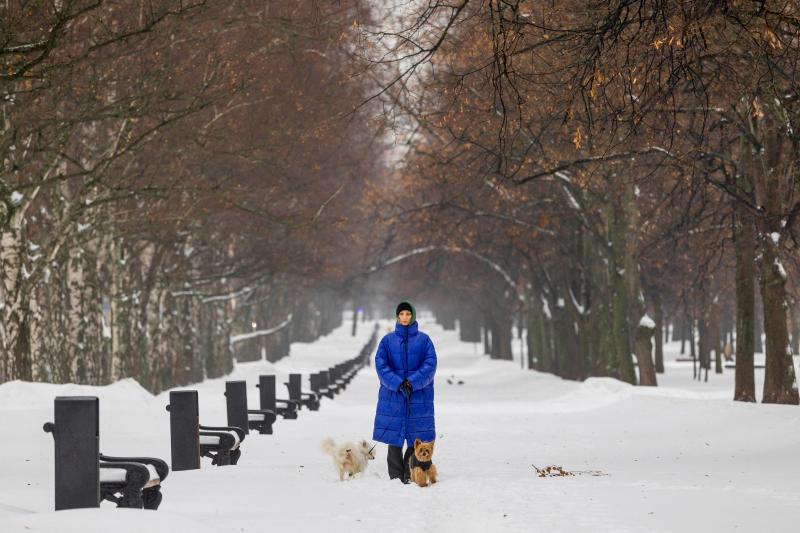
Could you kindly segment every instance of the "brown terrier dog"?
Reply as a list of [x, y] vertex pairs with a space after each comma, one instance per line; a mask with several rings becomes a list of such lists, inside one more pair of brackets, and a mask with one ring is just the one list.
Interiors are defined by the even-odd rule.
[[421, 487], [427, 486], [429, 482], [433, 484], [437, 482], [437, 471], [435, 466], [432, 462], [432, 458], [434, 446], [434, 441], [428, 442], [422, 442], [418, 437], [414, 443], [414, 452], [409, 459], [409, 467], [411, 480]]

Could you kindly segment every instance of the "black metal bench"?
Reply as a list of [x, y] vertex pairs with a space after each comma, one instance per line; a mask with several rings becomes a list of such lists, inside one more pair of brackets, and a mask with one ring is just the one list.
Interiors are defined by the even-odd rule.
[[95, 397], [56, 397], [54, 403], [54, 422], [45, 423], [43, 429], [53, 435], [55, 452], [55, 510], [98, 507], [102, 500], [113, 502], [119, 507], [157, 509], [162, 499], [160, 490], [162, 481], [168, 476], [169, 468], [163, 460], [146, 457], [112, 457], [99, 454], [99, 399]]
[[227, 420], [228, 426], [238, 427], [244, 429], [247, 435], [250, 429], [256, 430], [262, 434], [273, 434], [272, 426], [276, 419], [276, 415], [274, 411], [265, 409], [248, 409], [246, 382], [243, 380], [227, 381], [225, 391], [227, 414]]
[[302, 391], [302, 375], [300, 374], [294, 373], [289, 375], [289, 381], [285, 383], [288, 390], [290, 400], [297, 402], [301, 407], [304, 406], [309, 409], [315, 411], [319, 409], [320, 405], [320, 396], [318, 393], [314, 392], [307, 393]]
[[202, 426], [199, 422], [198, 394], [196, 390], [170, 391], [170, 404], [166, 407], [170, 414], [172, 467], [174, 471], [200, 469], [200, 457], [209, 457], [215, 466], [236, 465], [241, 455], [241, 443], [245, 437], [245, 431], [241, 428], [233, 426]]
[[141, 457], [113, 457], [100, 454], [99, 458], [100, 475], [100, 495], [103, 500], [116, 503], [117, 507], [132, 508], [141, 508], [156, 510], [160, 505], [162, 498], [160, 490], [162, 481], [168, 476], [169, 466], [161, 459]]
[[300, 403], [289, 399], [280, 399], [276, 397], [276, 379], [275, 375], [260, 375], [259, 383], [255, 386], [259, 388], [260, 408], [263, 410], [271, 411], [281, 416], [285, 419], [297, 419]]
[[317, 389], [312, 388], [312, 390], [321, 394], [326, 397], [333, 399], [338, 390], [338, 385], [330, 383], [329, 378], [330, 375], [328, 370], [318, 371], [316, 375], [316, 383]]
[[229, 426], [219, 426], [215, 427], [199, 425], [199, 432], [200, 456], [212, 458], [212, 464], [219, 466], [236, 465], [241, 455], [241, 450], [240, 446], [245, 437], [245, 431], [239, 427]]
[[335, 365], [328, 369], [328, 386], [333, 388], [335, 394], [339, 394], [344, 391], [347, 385], [346, 381], [342, 377], [341, 366]]

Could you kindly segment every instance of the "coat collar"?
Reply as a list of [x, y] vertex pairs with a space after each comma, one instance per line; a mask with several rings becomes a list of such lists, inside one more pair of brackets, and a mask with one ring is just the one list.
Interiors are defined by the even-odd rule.
[[407, 326], [403, 326], [398, 322], [396, 323], [395, 332], [398, 336], [403, 337], [410, 337], [415, 336], [418, 332], [418, 324], [416, 320]]

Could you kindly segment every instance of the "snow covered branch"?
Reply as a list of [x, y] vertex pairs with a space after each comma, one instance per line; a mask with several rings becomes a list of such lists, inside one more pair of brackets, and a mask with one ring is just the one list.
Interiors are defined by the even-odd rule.
[[230, 345], [232, 346], [236, 343], [257, 337], [266, 336], [273, 334], [289, 325], [292, 320], [292, 314], [289, 314], [287, 318], [280, 324], [272, 328], [253, 331], [248, 333], [230, 336]]
[[455, 246], [430, 245], [430, 246], [417, 248], [410, 251], [391, 258], [381, 264], [370, 267], [367, 271], [368, 274], [372, 273], [413, 256], [436, 251], [442, 251], [452, 253], [460, 253], [469, 255], [488, 265], [499, 274], [514, 292], [520, 302], [525, 302], [524, 296], [519, 291], [511, 276], [500, 265], [488, 258], [478, 253], [471, 250]]

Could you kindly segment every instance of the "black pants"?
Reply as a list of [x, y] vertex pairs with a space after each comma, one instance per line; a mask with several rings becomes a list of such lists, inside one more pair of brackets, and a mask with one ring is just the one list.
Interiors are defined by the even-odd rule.
[[408, 468], [408, 461], [414, 451], [413, 447], [409, 447], [406, 449], [404, 455], [402, 447], [398, 447], [390, 445], [389, 444], [387, 457], [388, 471], [390, 479], [401, 478], [405, 480], [409, 480], [410, 474]]

